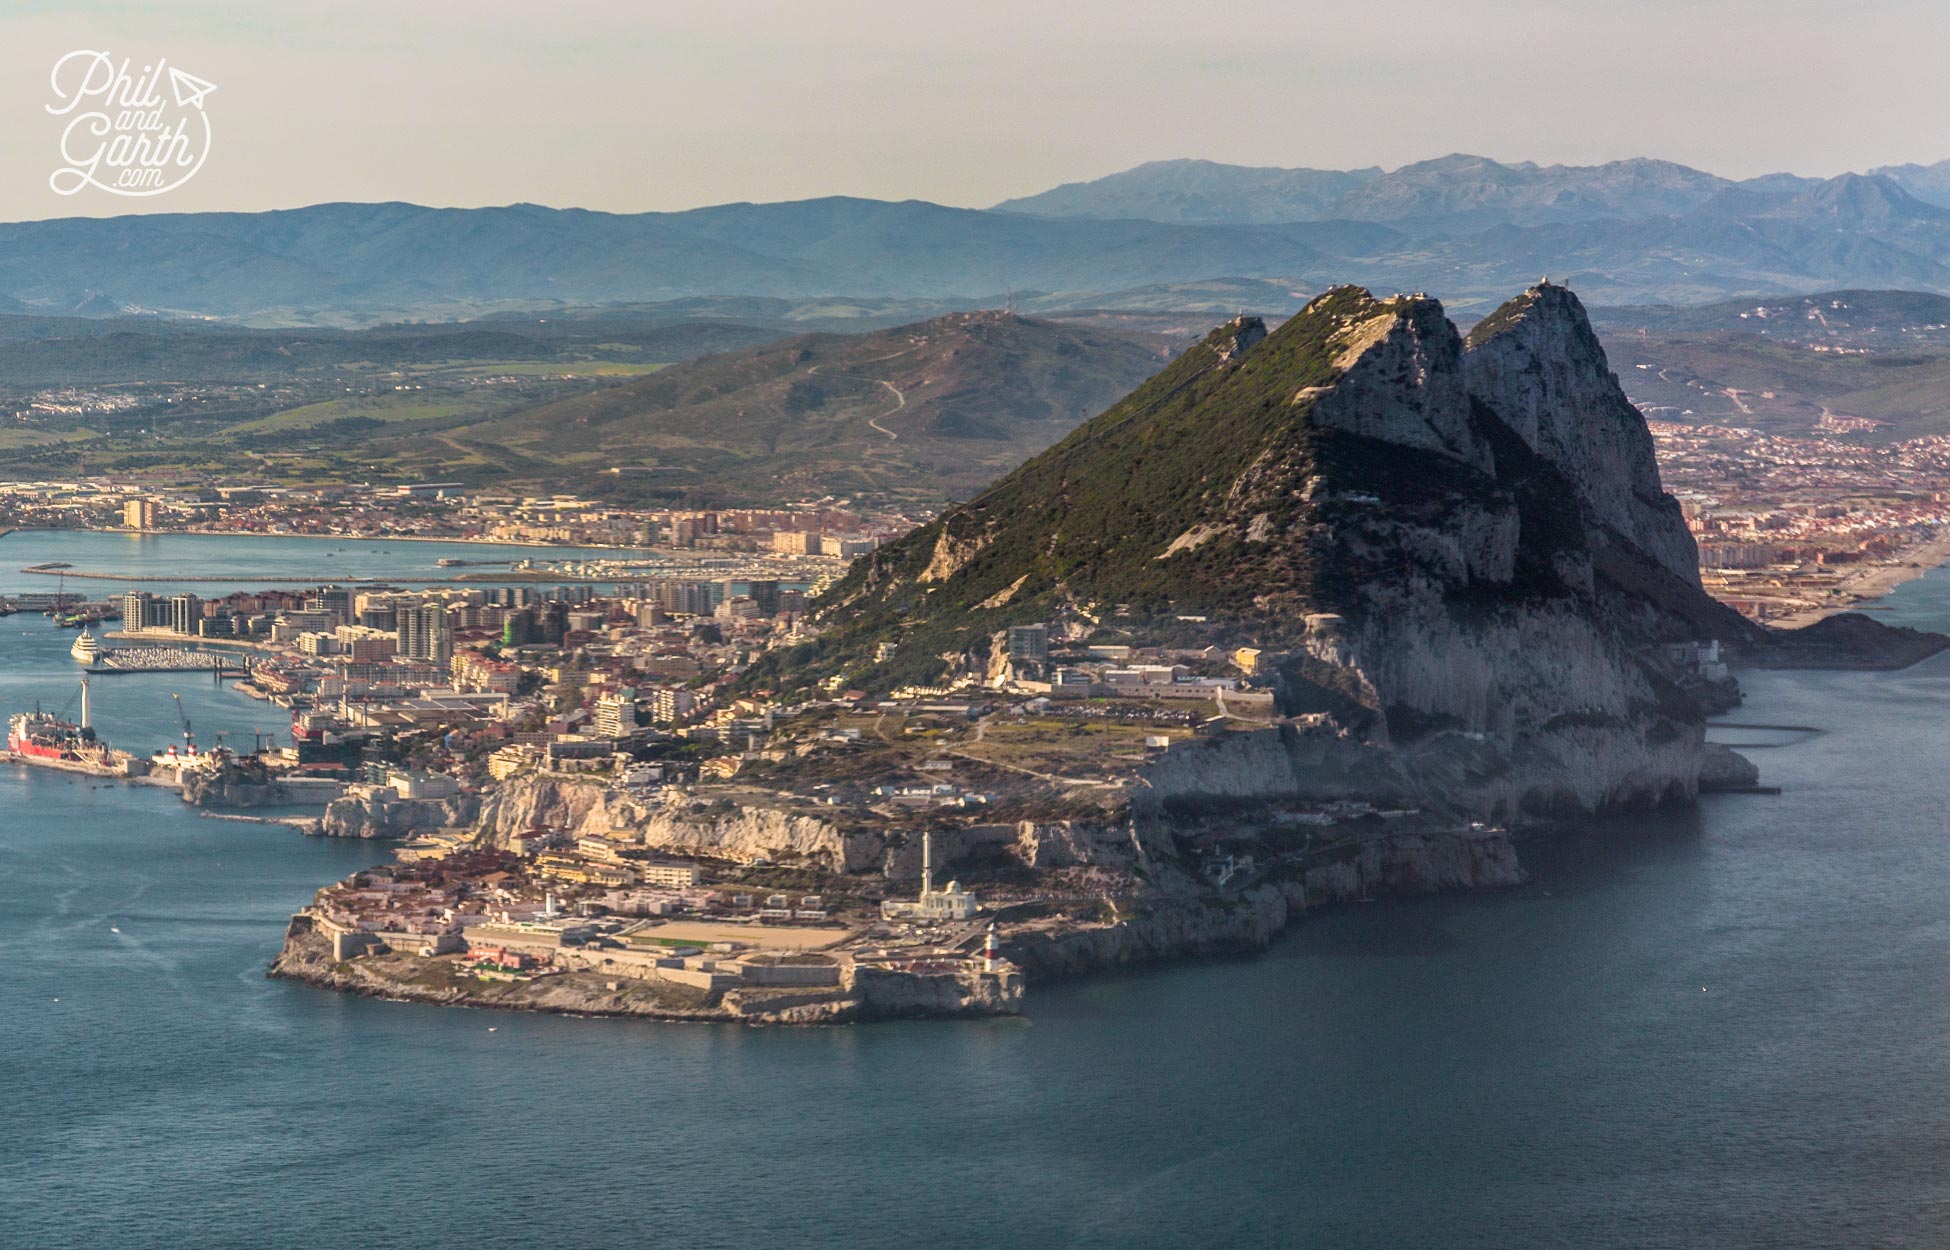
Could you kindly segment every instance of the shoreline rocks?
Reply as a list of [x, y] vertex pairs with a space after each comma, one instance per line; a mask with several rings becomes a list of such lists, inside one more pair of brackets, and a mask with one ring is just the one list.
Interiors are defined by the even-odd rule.
[[292, 918], [282, 948], [265, 975], [355, 996], [438, 1005], [667, 1021], [784, 1025], [841, 1024], [889, 1019], [1019, 1015], [1024, 981], [1019, 971], [1007, 967], [988, 972], [972, 966], [942, 970], [908, 970], [844, 963], [837, 985], [802, 989], [748, 985], [713, 992], [683, 984], [620, 975], [602, 968], [600, 952], [563, 951], [574, 961], [571, 966], [521, 981], [482, 981], [460, 974], [451, 960], [387, 951], [346, 960], [334, 960], [330, 941], [314, 917], [303, 911]]
[[1318, 862], [1275, 881], [1257, 884], [1226, 900], [1146, 900], [1138, 914], [1110, 925], [1084, 926], [1060, 932], [1012, 936], [1002, 944], [1002, 953], [1022, 968], [1032, 987], [1044, 981], [1084, 976], [1116, 968], [1160, 963], [1179, 958], [1248, 953], [1263, 949], [1307, 912], [1350, 902], [1515, 887], [1529, 881], [1507, 832], [1486, 829], [1438, 833], [1401, 834], [1336, 848]]
[[837, 987], [804, 991], [741, 987], [711, 994], [684, 986], [614, 976], [600, 969], [600, 953], [576, 957], [578, 966], [522, 982], [475, 983], [453, 975], [450, 961], [392, 952], [336, 961], [319, 923], [304, 911], [295, 916], [267, 976], [360, 996], [443, 1005], [679, 1021], [803, 1025], [1021, 1014], [1025, 986], [1179, 959], [1258, 951], [1305, 913], [1350, 901], [1518, 886], [1528, 880], [1508, 833], [1493, 828], [1449, 832], [1398, 834], [1330, 848], [1314, 862], [1291, 868], [1230, 898], [1167, 896], [1143, 899], [1115, 922], [1010, 934], [1001, 951], [1014, 968], [987, 974], [970, 965], [955, 970], [913, 971], [847, 963]]

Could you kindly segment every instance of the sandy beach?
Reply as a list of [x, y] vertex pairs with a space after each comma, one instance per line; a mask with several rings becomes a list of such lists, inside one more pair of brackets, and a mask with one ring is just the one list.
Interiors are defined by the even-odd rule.
[[1771, 620], [1768, 624], [1777, 628], [1799, 628], [1836, 614], [1858, 609], [1864, 604], [1884, 596], [1899, 586], [1922, 575], [1931, 569], [1950, 562], [1950, 526], [1945, 526], [1929, 539], [1905, 550], [1895, 560], [1865, 565], [1841, 578], [1837, 586], [1840, 592], [1823, 605]]

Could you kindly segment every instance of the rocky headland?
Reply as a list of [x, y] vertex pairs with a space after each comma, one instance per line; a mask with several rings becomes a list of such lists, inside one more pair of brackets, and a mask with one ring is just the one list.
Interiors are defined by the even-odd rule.
[[[708, 862], [727, 881], [805, 880], [872, 930], [873, 902], [918, 877], [922, 828], [932, 834], [935, 864], [996, 887], [990, 909], [1010, 965], [1031, 981], [1148, 960], [1258, 948], [1304, 911], [1354, 900], [1517, 885], [1525, 879], [1513, 837], [1562, 822], [1756, 786], [1752, 763], [1706, 741], [1707, 718], [1738, 704], [1740, 690], [1719, 659], [1873, 665], [1921, 657], [1947, 641], [1844, 616], [1786, 635], [1750, 624], [1701, 590], [1696, 546], [1659, 473], [1646, 423], [1622, 392], [1575, 296], [1548, 283], [1527, 290], [1461, 336], [1434, 299], [1335, 288], [1271, 333], [1253, 317], [1223, 326], [1125, 399], [966, 504], [862, 559], [814, 605], [815, 639], [768, 653], [745, 678], [745, 691], [784, 712], [770, 749], [730, 779], [639, 794], [592, 779], [532, 773], [445, 800], [404, 800], [385, 787], [356, 787], [326, 810], [319, 832], [369, 838], [466, 829], [475, 852], [512, 851], [545, 830], [557, 845], [623, 840], [634, 854]], [[461, 986], [402, 953], [333, 961], [301, 913], [275, 973], [358, 993], [579, 1012], [802, 1022], [1011, 1009], [1007, 994], [871, 969], [811, 998], [731, 990], [714, 999], [631, 986], [567, 956], [549, 977], [515, 986]], [[1129, 755], [1016, 764], [983, 731], [1027, 721], [1053, 666], [1008, 650], [1009, 629], [1031, 624], [1072, 650], [1104, 641], [1244, 674], [1241, 705]], [[873, 779], [943, 769], [984, 794], [981, 810], [912, 809], [874, 797]], [[963, 727], [921, 715], [919, 743], [882, 725], [900, 688], [954, 691], [998, 705]], [[825, 693], [851, 687], [881, 710], [828, 733], [858, 709]]]

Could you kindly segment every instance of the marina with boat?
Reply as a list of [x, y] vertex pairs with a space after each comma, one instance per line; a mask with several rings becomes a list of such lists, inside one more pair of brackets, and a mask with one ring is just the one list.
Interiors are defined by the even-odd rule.
[[234, 657], [183, 647], [148, 645], [105, 646], [90, 632], [84, 629], [70, 648], [70, 657], [93, 672], [108, 675], [132, 673], [170, 672], [209, 672], [219, 679], [226, 676], [244, 677], [248, 672]]

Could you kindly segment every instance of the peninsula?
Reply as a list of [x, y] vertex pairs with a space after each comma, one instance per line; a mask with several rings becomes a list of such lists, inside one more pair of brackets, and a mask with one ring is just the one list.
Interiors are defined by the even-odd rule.
[[[283, 615], [350, 613], [344, 645], [370, 647], [390, 611], [403, 665], [444, 659], [455, 691], [385, 701], [386, 665], [261, 660], [252, 684], [298, 709], [297, 764], [358, 763], [317, 827], [325, 835], [406, 839], [390, 863], [328, 887], [294, 919], [272, 973], [348, 992], [495, 1007], [788, 1023], [1015, 1010], [1039, 978], [1192, 953], [1255, 948], [1304, 910], [1349, 900], [1521, 883], [1516, 838], [1567, 820], [1754, 784], [1753, 766], [1704, 740], [1706, 717], [1739, 701], [1730, 663], [1907, 664], [1947, 641], [1840, 615], [1802, 632], [1768, 631], [1703, 592], [1693, 536], [1661, 481], [1647, 424], [1622, 392], [1575, 296], [1540, 284], [1459, 335], [1434, 299], [1334, 288], [1270, 333], [1253, 317], [1227, 322], [1125, 398], [971, 500], [862, 555], [797, 612], [777, 582], [724, 586], [720, 600], [671, 584], [584, 591], [345, 592]], [[273, 782], [262, 760], [217, 760], [198, 794], [245, 803]]]

